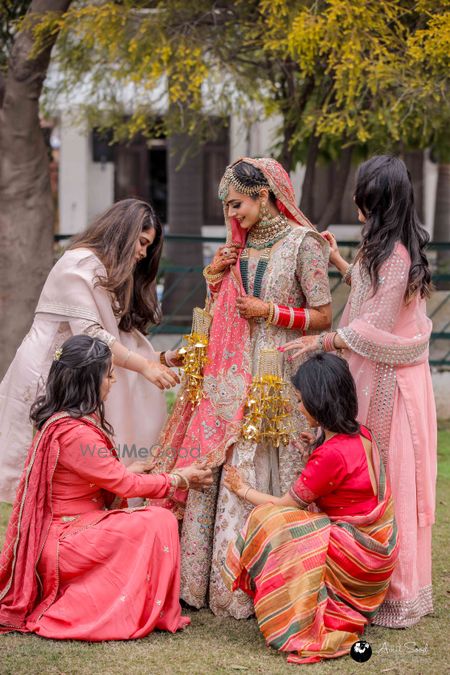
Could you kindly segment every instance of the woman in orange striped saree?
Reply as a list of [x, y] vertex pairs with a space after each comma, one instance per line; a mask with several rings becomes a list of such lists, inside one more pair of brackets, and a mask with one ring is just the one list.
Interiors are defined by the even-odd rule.
[[[346, 362], [333, 354], [317, 354], [300, 366], [294, 379], [300, 409], [312, 427], [321, 427], [321, 433], [302, 473], [286, 495], [278, 498], [259, 492], [244, 482], [235, 468], [227, 467], [226, 487], [256, 506], [251, 513], [241, 534], [229, 547], [222, 572], [226, 585], [233, 590], [240, 588], [253, 598], [258, 624], [268, 645], [289, 653], [288, 661], [292, 663], [309, 663], [346, 654], [376, 613], [386, 594], [398, 553], [397, 534], [390, 490], [377, 446], [368, 429], [358, 425], [356, 389]], [[315, 510], [308, 510], [314, 502]]]

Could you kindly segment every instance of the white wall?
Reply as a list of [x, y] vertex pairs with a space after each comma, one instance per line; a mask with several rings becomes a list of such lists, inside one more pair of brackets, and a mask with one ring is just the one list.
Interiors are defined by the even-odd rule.
[[424, 176], [424, 195], [423, 193], [424, 203], [423, 212], [424, 224], [429, 234], [433, 237], [436, 194], [438, 175], [438, 164], [430, 161], [429, 156], [429, 151], [427, 150], [424, 154], [423, 174]]
[[83, 230], [94, 216], [112, 204], [114, 200], [114, 163], [101, 164], [92, 162], [92, 154], [90, 136], [87, 130], [79, 126], [75, 126], [73, 120], [63, 115], [60, 124], [60, 135], [59, 198], [60, 234], [73, 234]]

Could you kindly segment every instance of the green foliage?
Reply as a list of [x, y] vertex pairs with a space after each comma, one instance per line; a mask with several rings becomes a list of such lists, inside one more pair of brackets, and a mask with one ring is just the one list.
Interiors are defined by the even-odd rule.
[[48, 92], [48, 96], [80, 90], [89, 103], [87, 113], [92, 122], [114, 127], [117, 137], [154, 133], [155, 120], [164, 112], [163, 131], [170, 134], [179, 131], [202, 138], [215, 134], [208, 119], [211, 112], [225, 120], [234, 111], [245, 117], [277, 114], [281, 120], [279, 153], [290, 156], [291, 165], [304, 158], [309, 139], [316, 135], [322, 154], [334, 159], [344, 146], [354, 146], [363, 151], [441, 145], [448, 115], [448, 81], [450, 16], [448, 0], [366, 0], [363, 4], [352, 0], [196, 0], [158, 0], [143, 2], [99, 0], [95, 2], [75, 2], [63, 17], [47, 16], [34, 28], [38, 50], [54, 30], [60, 31], [55, 58], [62, 77]]
[[23, 17], [31, 4], [31, 0], [21, 0], [17, 1], [11, 0], [0, 0], [0, 72], [6, 70], [8, 58], [10, 56], [16, 29], [16, 22]]

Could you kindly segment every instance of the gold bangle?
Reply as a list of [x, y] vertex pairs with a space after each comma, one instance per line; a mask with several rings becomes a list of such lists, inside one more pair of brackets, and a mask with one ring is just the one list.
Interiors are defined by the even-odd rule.
[[222, 271], [218, 273], [212, 273], [211, 270], [210, 265], [208, 265], [204, 268], [203, 273], [203, 275], [208, 284], [212, 284], [216, 283], [222, 279], [224, 275], [225, 271]]
[[185, 485], [185, 487], [181, 487], [179, 484], [177, 487], [182, 490], [189, 490], [190, 486], [189, 480], [184, 476], [177, 472], [173, 472], [173, 475], [176, 476], [182, 480], [180, 481], [183, 481]]
[[165, 358], [166, 351], [161, 351], [159, 355], [159, 360], [162, 365], [167, 366], [168, 366], [167, 362]]
[[250, 489], [252, 489], [252, 487], [250, 486], [248, 486], [243, 496], [243, 500], [246, 501], [247, 501], [247, 495]]
[[269, 325], [273, 323], [273, 321], [275, 310], [275, 306], [273, 302], [271, 300], [269, 303], [269, 313], [266, 320], [266, 324]]

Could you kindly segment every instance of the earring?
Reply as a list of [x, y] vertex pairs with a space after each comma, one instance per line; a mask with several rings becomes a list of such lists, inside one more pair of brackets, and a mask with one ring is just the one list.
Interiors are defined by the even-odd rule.
[[259, 218], [261, 226], [266, 226], [270, 223], [271, 217], [271, 215], [268, 206], [266, 202], [261, 202], [259, 213]]

